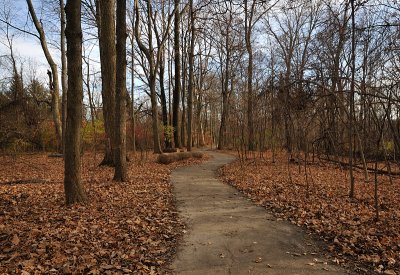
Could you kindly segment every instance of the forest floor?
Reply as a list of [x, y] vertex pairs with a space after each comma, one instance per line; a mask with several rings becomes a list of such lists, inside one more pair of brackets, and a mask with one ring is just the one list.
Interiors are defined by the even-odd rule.
[[150, 153], [142, 156], [138, 155], [129, 164], [130, 181], [125, 183], [112, 182], [113, 168], [98, 165], [103, 155], [85, 154], [82, 163], [82, 180], [88, 195], [88, 203], [66, 207], [63, 189], [63, 160], [59, 158], [51, 158], [46, 154], [26, 154], [14, 156], [0, 156], [0, 273], [34, 274], [49, 273], [81, 273], [106, 274], [140, 272], [147, 274], [161, 273], [169, 263], [184, 229], [175, 207], [169, 176], [171, 170], [178, 166], [200, 163], [200, 160], [189, 160], [168, 165], [156, 164], [155, 155]]
[[[377, 175], [379, 220], [376, 220], [374, 189], [374, 174], [369, 172], [369, 181], [365, 180], [364, 173], [360, 170], [355, 169], [355, 199], [349, 199], [349, 170], [334, 163], [316, 159], [305, 167], [304, 161], [295, 162], [288, 162], [287, 154], [279, 153], [273, 163], [271, 153], [266, 153], [262, 156], [254, 155], [246, 159], [238, 160], [223, 167], [220, 171], [222, 179], [242, 192], [255, 203], [272, 211], [275, 217], [280, 220], [287, 220], [314, 233], [325, 241], [336, 262], [356, 268], [358, 271], [370, 274], [375, 272], [382, 274], [400, 274], [400, 176]], [[399, 168], [392, 165], [392, 171], [398, 172]]]
[[337, 265], [335, 259], [327, 257], [326, 252], [321, 247], [321, 243], [316, 241], [302, 229], [285, 221], [277, 219], [262, 207], [256, 205], [234, 188], [222, 183], [217, 177], [217, 169], [223, 165], [233, 160], [234, 156], [213, 152], [209, 152], [212, 156], [211, 160], [199, 165], [175, 169], [170, 176], [173, 184], [179, 212], [184, 218], [186, 226], [182, 245], [178, 249], [177, 255], [171, 267], [174, 273], [179, 274], [339, 274], [349, 274], [346, 270]]
[[[64, 202], [63, 183], [63, 159], [49, 158], [47, 154], [25, 154], [14, 156], [0, 156], [0, 273], [40, 274], [45, 273], [81, 273], [106, 274], [139, 272], [153, 274], [174, 271], [183, 272], [196, 269], [196, 263], [212, 258], [216, 272], [242, 271], [269, 274], [288, 274], [283, 266], [291, 266], [294, 273], [309, 274], [313, 270], [320, 274], [345, 272], [337, 264], [353, 268], [355, 264], [360, 272], [369, 273], [400, 274], [400, 177], [378, 176], [379, 220], [375, 221], [373, 174], [367, 183], [361, 171], [356, 170], [356, 199], [348, 199], [348, 170], [341, 169], [335, 164], [319, 160], [309, 164], [305, 173], [303, 164], [288, 164], [286, 155], [279, 155], [273, 164], [270, 154], [232, 162], [219, 170], [220, 178], [237, 189], [216, 181], [216, 167], [235, 159], [226, 155], [210, 152], [214, 156], [207, 164], [197, 159], [165, 165], [157, 164], [154, 154], [136, 155], [129, 164], [130, 181], [126, 183], [112, 182], [113, 168], [97, 166], [103, 155], [84, 154], [83, 158], [82, 179], [89, 198], [88, 203], [67, 207]], [[333, 258], [327, 258], [321, 244], [312, 236], [321, 236]], [[186, 266], [188, 257], [192, 257], [192, 267]], [[171, 170], [184, 165], [174, 171], [170, 182]], [[238, 250], [228, 249], [232, 243]], [[204, 258], [192, 256], [204, 253]], [[175, 195], [178, 200], [178, 210], [175, 203]], [[171, 260], [176, 254], [176, 260], [171, 264]], [[248, 197], [242, 196], [238, 189]], [[243, 262], [237, 261], [238, 256]]]

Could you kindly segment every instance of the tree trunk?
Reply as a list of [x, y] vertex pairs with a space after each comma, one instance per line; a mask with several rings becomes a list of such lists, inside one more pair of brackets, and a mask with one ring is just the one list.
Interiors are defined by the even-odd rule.
[[114, 165], [114, 158], [113, 154], [115, 141], [114, 128], [115, 130], [114, 124], [115, 104], [116, 62], [115, 58], [116, 54], [115, 33], [115, 0], [97, 0], [96, 4], [97, 14], [97, 21], [99, 38], [100, 58], [101, 67], [102, 87], [103, 113], [104, 123], [106, 135], [107, 138], [105, 155], [101, 165]]
[[245, 0], [245, 38], [246, 48], [248, 55], [247, 78], [247, 121], [248, 143], [248, 149], [253, 152], [254, 148], [254, 133], [253, 112], [253, 52], [251, 42], [252, 19], [254, 10], [254, 3], [252, 6], [250, 12], [248, 9], [248, 2], [249, 1]]
[[164, 54], [163, 52], [160, 64], [160, 73], [159, 77], [160, 91], [160, 96], [162, 111], [162, 121], [164, 129], [164, 144], [165, 148], [170, 148], [171, 146], [171, 141], [169, 136], [168, 138], [165, 134], [168, 130], [168, 116], [167, 105], [165, 88], [164, 81], [165, 68], [164, 65]]
[[62, 127], [59, 109], [59, 85], [57, 65], [54, 61], [48, 49], [47, 43], [43, 27], [42, 26], [37, 17], [31, 0], [26, 0], [30, 14], [36, 29], [39, 34], [41, 46], [44, 53], [46, 59], [51, 69], [53, 78], [53, 84], [51, 88], [50, 86], [52, 99], [51, 101], [53, 121], [57, 138], [61, 150], [62, 144]]
[[220, 150], [224, 149], [225, 145], [225, 141], [226, 125], [226, 121], [228, 114], [228, 102], [227, 91], [224, 91], [223, 94], [222, 109], [222, 113], [220, 126], [219, 133], [218, 143], [217, 147], [219, 151]]
[[179, 108], [181, 88], [181, 71], [180, 48], [180, 10], [179, 8], [180, 0], [174, 0], [175, 15], [174, 20], [174, 52], [175, 74], [174, 78], [175, 80], [175, 84], [173, 92], [173, 118], [172, 125], [174, 128], [174, 137], [175, 147], [177, 148], [181, 147], [180, 138], [179, 115]]
[[195, 73], [193, 72], [194, 62], [194, 54], [195, 32], [195, 27], [194, 23], [195, 20], [193, 6], [193, 0], [189, 0], [190, 11], [191, 37], [190, 41], [189, 64], [189, 70], [188, 91], [188, 95], [187, 104], [188, 112], [187, 117], [188, 115], [187, 122], [188, 120], [187, 131], [187, 151], [191, 151], [192, 149], [192, 122], [193, 106], [192, 108], [193, 102], [194, 79], [193, 74]]
[[226, 142], [226, 124], [228, 119], [229, 105], [229, 99], [230, 95], [229, 90], [229, 79], [231, 76], [230, 68], [231, 66], [230, 29], [232, 22], [232, 13], [230, 12], [229, 16], [229, 20], [227, 24], [226, 29], [225, 42], [224, 49], [226, 53], [226, 58], [223, 70], [221, 67], [222, 83], [222, 107], [221, 122], [219, 131], [218, 142], [217, 148], [220, 150], [224, 149]]
[[[152, 119], [153, 141], [153, 151], [158, 154], [162, 153], [159, 137], [158, 116], [157, 98], [156, 89], [156, 80], [157, 68], [156, 64], [160, 64], [155, 62], [154, 52], [153, 54], [154, 49], [152, 44], [152, 40], [153, 36], [152, 31], [151, 20], [149, 20], [147, 25], [148, 31], [148, 42], [149, 48], [147, 48], [142, 42], [140, 38], [139, 26], [140, 24], [140, 16], [139, 11], [138, 0], [135, 0], [134, 4], [135, 6], [135, 37], [139, 47], [146, 57], [148, 61], [149, 65], [149, 82], [150, 94], [152, 109]], [[150, 18], [152, 15], [151, 4], [148, 0], [147, 5], [147, 14]]]
[[115, 167], [114, 180], [122, 182], [128, 180], [126, 158], [126, 100], [127, 96], [126, 87], [126, 40], [127, 36], [126, 15], [126, 0], [117, 0], [117, 9], [116, 16], [117, 14], [116, 29], [117, 29], [116, 36], [116, 87], [116, 91], [115, 128], [115, 145], [113, 154], [115, 158]]
[[67, 99], [68, 85], [67, 80], [68, 82], [67, 67], [66, 53], [65, 44], [65, 25], [66, 23], [65, 18], [64, 1], [60, 0], [60, 7], [61, 29], [60, 33], [61, 39], [60, 38], [61, 49], [61, 76], [62, 96], [62, 100], [61, 105], [62, 111], [61, 115], [62, 121], [62, 147], [63, 153], [65, 150], [65, 138], [66, 128], [67, 106]]
[[67, 22], [66, 29], [67, 47], [68, 69], [68, 84], [69, 90], [67, 98], [67, 110], [65, 150], [65, 156], [64, 185], [66, 201], [67, 204], [82, 202], [86, 200], [86, 194], [81, 184], [80, 173], [81, 162], [80, 155], [80, 133], [82, 117], [83, 100], [82, 73], [82, 41], [81, 18], [81, 0], [72, 1], [68, 0], [66, 7], [66, 14]]
[[154, 153], [159, 154], [163, 153], [162, 152], [159, 136], [158, 117], [157, 97], [156, 90], [156, 76], [154, 75], [150, 77], [150, 87], [152, 111], [152, 117], [153, 115], [152, 122], [153, 138], [153, 142], [154, 150], [153, 148]]
[[[162, 44], [161, 37], [159, 36], [155, 38], [157, 38], [157, 45], [161, 54], [160, 53], [159, 72], [160, 97], [162, 114], [162, 119], [164, 135], [164, 148], [172, 148], [172, 141], [169, 135], [168, 122], [168, 112], [165, 87], [165, 48]], [[162, 32], [164, 32], [165, 24], [165, 12], [164, 8], [165, 6], [163, 0], [162, 2]]]
[[349, 123], [349, 168], [350, 184], [350, 188], [349, 197], [352, 198], [354, 197], [354, 191], [355, 193], [354, 187], [353, 164], [353, 147], [354, 141], [353, 143], [354, 135], [354, 104], [355, 82], [355, 31], [354, 4], [354, 0], [351, 0], [351, 14], [352, 20], [351, 53], [351, 73], [350, 94], [350, 98], [349, 102], [350, 106]]
[[[136, 151], [136, 135], [135, 137], [136, 127], [135, 111], [134, 108], [135, 108], [134, 103], [135, 105], [134, 92], [135, 87], [134, 84], [134, 70], [135, 66], [134, 61], [134, 34], [132, 34], [131, 45], [131, 96], [132, 104], [131, 109], [132, 129], [132, 140], [133, 152], [135, 155]], [[134, 19], [132, 22], [132, 27], [134, 30]]]

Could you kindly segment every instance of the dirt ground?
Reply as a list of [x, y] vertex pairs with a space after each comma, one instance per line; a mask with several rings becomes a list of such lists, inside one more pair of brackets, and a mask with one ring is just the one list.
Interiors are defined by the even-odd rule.
[[213, 152], [209, 152], [212, 156], [211, 160], [200, 165], [179, 168], [173, 171], [171, 178], [177, 203], [178, 210], [185, 220], [187, 227], [184, 232], [183, 244], [179, 247], [176, 257], [171, 266], [171, 270], [177, 274], [349, 274], [352, 273], [335, 264], [335, 260], [326, 255], [320, 244], [314, 241], [312, 237], [296, 226], [276, 218], [264, 208], [255, 205], [235, 189], [218, 181], [216, 173], [217, 169], [223, 165], [233, 160], [234, 156]]

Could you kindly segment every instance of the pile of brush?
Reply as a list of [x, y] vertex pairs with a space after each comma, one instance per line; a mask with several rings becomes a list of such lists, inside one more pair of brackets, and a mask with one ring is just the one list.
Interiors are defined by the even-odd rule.
[[164, 153], [159, 155], [157, 161], [162, 164], [169, 164], [177, 161], [184, 160], [192, 158], [199, 158], [197, 159], [203, 158], [203, 153], [199, 152], [177, 152], [173, 153]]

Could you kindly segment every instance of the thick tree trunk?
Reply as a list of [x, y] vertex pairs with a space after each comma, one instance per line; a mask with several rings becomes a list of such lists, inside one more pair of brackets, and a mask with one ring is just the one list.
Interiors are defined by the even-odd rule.
[[115, 0], [98, 0], [96, 3], [98, 32], [99, 36], [100, 56], [102, 84], [103, 115], [106, 135], [107, 139], [106, 144], [106, 149], [104, 158], [101, 164], [114, 166], [114, 161], [113, 150], [115, 142], [114, 127], [115, 102], [116, 64], [115, 23]]
[[116, 96], [115, 129], [115, 145], [114, 149], [115, 165], [115, 169], [114, 180], [119, 181], [127, 181], [128, 177], [127, 173], [126, 156], [126, 99], [127, 95], [126, 90], [126, 40], [127, 36], [126, 15], [126, 0], [117, 0], [117, 18], [116, 27], [117, 31], [116, 56]]
[[173, 118], [172, 125], [174, 128], [174, 139], [175, 147], [177, 148], [181, 147], [180, 138], [179, 112], [179, 108], [181, 88], [181, 71], [180, 48], [180, 12], [179, 8], [180, 0], [174, 0], [175, 15], [174, 20], [174, 54], [175, 74], [174, 78], [175, 80], [175, 84], [173, 92]]
[[81, 184], [80, 173], [81, 162], [80, 155], [80, 132], [82, 117], [83, 98], [82, 75], [82, 41], [81, 18], [81, 1], [77, 0], [73, 1], [69, 0], [66, 7], [67, 26], [66, 27], [68, 70], [68, 82], [69, 90], [67, 100], [67, 110], [65, 150], [65, 159], [64, 184], [66, 203], [71, 204], [86, 201], [86, 195]]

